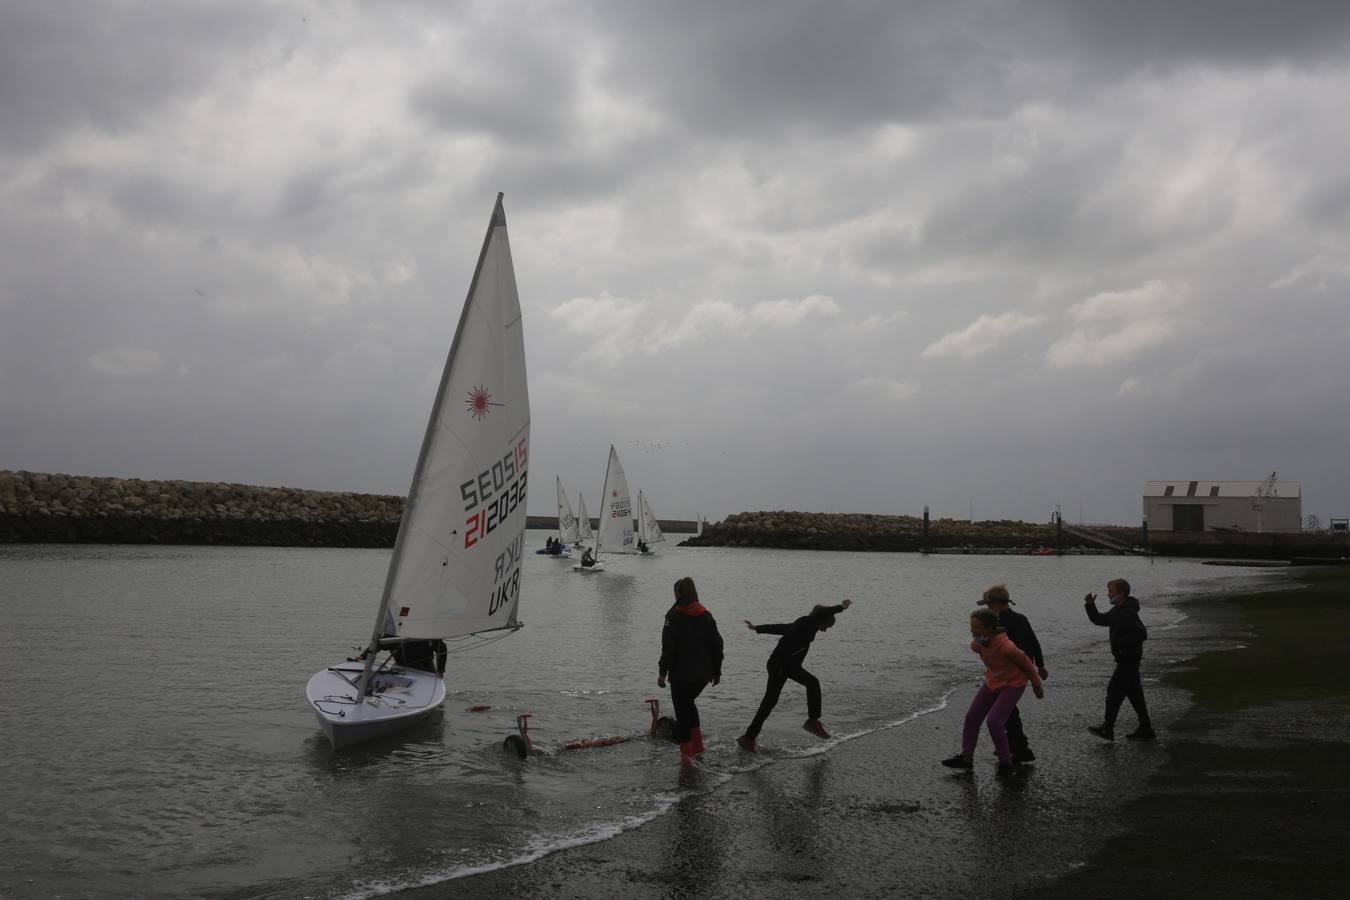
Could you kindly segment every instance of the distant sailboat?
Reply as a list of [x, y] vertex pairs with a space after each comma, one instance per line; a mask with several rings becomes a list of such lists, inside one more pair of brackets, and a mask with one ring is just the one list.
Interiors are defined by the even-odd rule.
[[631, 554], [636, 552], [632, 516], [632, 503], [625, 474], [612, 444], [608, 461], [594, 554], [596, 561], [593, 566], [574, 565], [574, 570], [592, 572], [603, 567], [600, 557], [605, 552], [612, 554]]
[[588, 512], [582, 495], [578, 494], [578, 511], [577, 536], [575, 542], [576, 546], [584, 546], [586, 542], [591, 541], [594, 534]]
[[695, 536], [700, 537], [703, 533], [704, 527], [706, 520], [701, 514], [696, 514], [696, 529]]
[[638, 536], [637, 549], [640, 554], [649, 555], [654, 551], [650, 548], [652, 544], [664, 541], [664, 536], [648, 501], [643, 491], [639, 490], [638, 499]]
[[550, 540], [551, 546], [536, 550], [536, 554], [552, 556], [556, 558], [570, 558], [567, 545], [576, 543], [577, 537], [577, 520], [561, 482], [560, 477], [555, 476], [557, 487], [557, 503], [559, 536], [556, 542]]
[[[522, 554], [525, 538], [530, 416], [520, 307], [502, 204], [499, 193], [432, 408], [364, 660], [336, 664], [313, 675], [305, 693], [324, 733], [336, 749], [388, 735], [410, 726], [441, 705], [445, 696], [443, 639], [518, 628]], [[377, 659], [386, 649], [391, 655], [377, 667]]]

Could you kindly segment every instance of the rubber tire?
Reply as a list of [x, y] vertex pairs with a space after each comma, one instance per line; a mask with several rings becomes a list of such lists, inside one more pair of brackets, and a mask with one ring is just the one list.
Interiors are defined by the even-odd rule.
[[508, 735], [503, 742], [503, 751], [508, 754], [513, 755], [522, 760], [526, 759], [528, 755], [528, 748], [524, 740], [518, 735]]
[[654, 733], [657, 738], [673, 742], [676, 726], [676, 721], [673, 717], [667, 716], [661, 716], [656, 720]]

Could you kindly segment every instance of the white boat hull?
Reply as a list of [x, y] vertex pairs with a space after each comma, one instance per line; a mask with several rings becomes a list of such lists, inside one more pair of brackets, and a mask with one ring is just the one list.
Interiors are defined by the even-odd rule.
[[445, 696], [444, 680], [434, 673], [401, 667], [375, 672], [373, 692], [359, 704], [353, 682], [359, 680], [362, 668], [360, 663], [345, 662], [316, 673], [307, 684], [306, 695], [324, 733], [336, 750], [397, 733], [415, 724], [441, 705]]
[[604, 571], [604, 563], [597, 562], [592, 566], [588, 567], [580, 565], [579, 563], [573, 566], [573, 570], [577, 572], [589, 573], [600, 572]]

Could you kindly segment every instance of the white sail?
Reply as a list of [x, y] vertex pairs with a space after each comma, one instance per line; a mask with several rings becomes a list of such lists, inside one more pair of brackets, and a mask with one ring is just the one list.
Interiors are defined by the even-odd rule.
[[640, 489], [638, 509], [639, 537], [643, 543], [648, 545], [665, 540], [663, 534], [649, 503], [644, 494]]
[[570, 502], [558, 476], [557, 483], [558, 522], [560, 540], [566, 543], [575, 543], [578, 538], [578, 521], [573, 512]]
[[635, 549], [631, 498], [625, 474], [613, 445], [611, 445], [607, 467], [602, 504], [599, 517], [599, 533], [596, 539], [596, 552], [633, 553]]
[[393, 622], [395, 636], [406, 638], [442, 638], [516, 626], [525, 528], [530, 415], [520, 308], [504, 214], [499, 196], [444, 371], [419, 458], [388, 573], [381, 621]]
[[705, 518], [700, 514], [696, 514], [696, 536], [701, 536], [703, 532], [705, 522]]
[[592, 539], [594, 533], [592, 528], [591, 521], [584, 500], [583, 496], [578, 494], [578, 531], [577, 540], [584, 542]]
[[[315, 674], [306, 685], [306, 697], [335, 749], [393, 734], [421, 719], [443, 703], [445, 648], [437, 639], [517, 626], [525, 529], [530, 417], [520, 310], [502, 203], [499, 193], [432, 408], [364, 662], [348, 659]], [[379, 648], [392, 646], [383, 638], [393, 638], [393, 651], [376, 670]]]

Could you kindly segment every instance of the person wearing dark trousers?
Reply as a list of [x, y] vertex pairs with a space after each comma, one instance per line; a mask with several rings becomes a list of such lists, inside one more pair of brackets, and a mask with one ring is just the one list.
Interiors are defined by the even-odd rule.
[[[1017, 648], [1033, 660], [1041, 680], [1048, 679], [1048, 671], [1045, 665], [1042, 648], [1027, 617], [1010, 608], [1013, 602], [1005, 585], [999, 584], [987, 589], [977, 604], [985, 606], [997, 614], [998, 624]], [[1018, 708], [1014, 707], [1005, 725], [1012, 761], [1022, 763], [1034, 761], [1036, 757], [1029, 745]]]
[[1130, 585], [1125, 579], [1112, 579], [1107, 586], [1110, 609], [1103, 613], [1096, 608], [1096, 594], [1088, 593], [1085, 597], [1085, 610], [1090, 620], [1096, 625], [1108, 627], [1111, 650], [1115, 661], [1115, 668], [1107, 687], [1104, 719], [1101, 725], [1088, 727], [1090, 732], [1105, 740], [1114, 741], [1114, 727], [1122, 702], [1128, 698], [1138, 718], [1138, 728], [1125, 736], [1131, 740], [1153, 740], [1156, 736], [1148, 713], [1140, 676], [1143, 643], [1147, 638], [1147, 631], [1139, 616], [1140, 604], [1130, 593]]
[[1030, 683], [1038, 700], [1044, 697], [1044, 691], [1032, 660], [1012, 642], [998, 623], [998, 616], [989, 609], [976, 610], [970, 617], [971, 650], [979, 655], [986, 668], [979, 688], [971, 702], [964, 721], [960, 753], [941, 761], [942, 766], [955, 769], [970, 770], [981, 724], [986, 724], [999, 761], [995, 777], [1007, 778], [1017, 770], [1017, 764], [1012, 758], [1006, 728], [1006, 721]]
[[682, 764], [688, 765], [704, 750], [699, 715], [695, 700], [710, 681], [714, 686], [720, 682], [723, 659], [723, 641], [714, 618], [700, 602], [693, 579], [685, 576], [674, 583], [674, 604], [665, 616], [662, 632], [662, 650], [659, 662], [658, 687], [665, 688], [668, 678], [676, 721], [674, 737], [680, 746]]
[[755, 625], [746, 620], [747, 628], [759, 634], [782, 634], [767, 663], [768, 681], [763, 699], [749, 727], [736, 741], [744, 751], [752, 753], [757, 752], [756, 739], [764, 723], [778, 702], [783, 687], [788, 679], [803, 685], [807, 689], [808, 718], [803, 725], [804, 729], [822, 738], [831, 737], [819, 720], [822, 712], [821, 693], [818, 679], [803, 668], [803, 662], [817, 634], [835, 625], [835, 616], [851, 606], [851, 600], [845, 598], [840, 605], [827, 607], [817, 604], [808, 615], [796, 619], [793, 623]]

